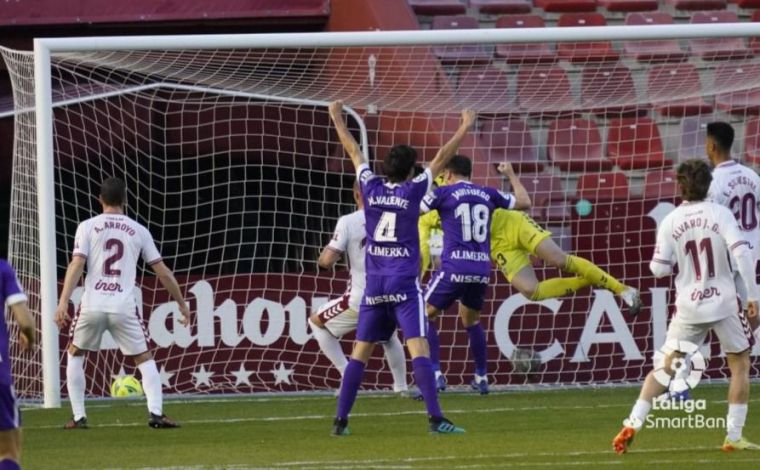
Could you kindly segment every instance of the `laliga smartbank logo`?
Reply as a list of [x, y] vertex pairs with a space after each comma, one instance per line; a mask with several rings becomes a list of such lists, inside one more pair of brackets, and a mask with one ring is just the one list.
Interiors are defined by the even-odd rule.
[[[700, 382], [707, 365], [704, 357], [696, 344], [686, 341], [680, 341], [670, 338], [659, 351], [655, 352], [653, 359], [654, 365], [654, 378], [662, 385], [666, 387], [666, 391], [661, 395], [653, 400], [652, 411], [669, 411], [671, 416], [655, 416], [649, 413], [644, 424], [647, 428], [684, 429], [710, 429], [725, 428], [726, 422], [724, 417], [715, 417], [705, 416], [702, 412], [707, 409], [707, 403], [705, 399], [694, 399], [690, 397], [690, 393]], [[669, 369], [666, 359], [672, 355]]]

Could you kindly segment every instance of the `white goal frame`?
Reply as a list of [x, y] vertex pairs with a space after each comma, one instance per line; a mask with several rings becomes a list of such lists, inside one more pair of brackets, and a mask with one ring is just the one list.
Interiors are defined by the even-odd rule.
[[[51, 53], [98, 51], [260, 48], [298, 48], [306, 46], [320, 48], [362, 46], [424, 46], [457, 44], [567, 42], [746, 37], [760, 36], [760, 23], [740, 23], [627, 26], [578, 27], [520, 29], [498, 29], [305, 33], [102, 37], [60, 38], [39, 38], [34, 40], [34, 70], [37, 159], [37, 194], [39, 211], [40, 279], [40, 304], [44, 407], [60, 407], [60, 391], [58, 330], [53, 320], [57, 299], [57, 285], [53, 148], [53, 109], [58, 106], [161, 87], [194, 91], [212, 92], [226, 95], [321, 106], [327, 106], [328, 102], [295, 99], [204, 87], [196, 87], [170, 83], [158, 83], [139, 87], [135, 87], [64, 102], [54, 103], [52, 97]], [[363, 151], [367, 154], [367, 136], [363, 121], [354, 110], [346, 108], [360, 125]]]

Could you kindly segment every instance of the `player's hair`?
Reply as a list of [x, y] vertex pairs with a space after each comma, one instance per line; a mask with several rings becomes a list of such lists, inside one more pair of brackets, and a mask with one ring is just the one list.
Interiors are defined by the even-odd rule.
[[707, 196], [712, 179], [711, 171], [706, 161], [699, 159], [691, 159], [685, 161], [678, 166], [677, 171], [677, 180], [681, 190], [682, 198], [686, 201], [699, 201], [704, 200]]
[[472, 171], [472, 164], [471, 160], [467, 157], [462, 155], [456, 155], [451, 158], [447, 165], [446, 169], [459, 176], [467, 178], [470, 178]]
[[415, 164], [414, 169], [414, 175], [415, 177], [423, 173], [425, 169], [422, 164]]
[[102, 182], [100, 194], [100, 197], [103, 203], [108, 206], [123, 206], [126, 202], [127, 190], [125, 182], [118, 178], [108, 178]]
[[415, 164], [417, 159], [417, 153], [415, 149], [410, 146], [401, 144], [392, 147], [386, 156], [384, 162], [384, 173], [390, 182], [402, 182], [407, 179]]
[[735, 134], [732, 126], [725, 122], [716, 121], [718, 122], [712, 122], [707, 125], [707, 136], [712, 138], [721, 151], [725, 152], [729, 152], [733, 143]]

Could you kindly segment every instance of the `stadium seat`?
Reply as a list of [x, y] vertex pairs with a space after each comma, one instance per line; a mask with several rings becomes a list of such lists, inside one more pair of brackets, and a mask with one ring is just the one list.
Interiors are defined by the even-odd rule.
[[620, 117], [628, 115], [645, 114], [647, 108], [643, 105], [639, 106], [635, 86], [629, 69], [620, 63], [613, 64], [600, 64], [586, 66], [583, 70], [581, 78], [581, 105], [583, 109], [589, 110], [600, 116], [611, 117]]
[[[456, 96], [463, 101], [480, 110], [481, 116], [490, 114], [505, 115], [513, 113], [515, 95], [509, 84], [509, 77], [504, 70], [488, 65], [480, 67], [468, 68], [460, 73], [457, 83]], [[504, 111], [490, 113], [486, 110], [496, 108]]]
[[670, 169], [664, 170], [657, 170], [646, 173], [644, 182], [643, 197], [646, 199], [660, 199], [664, 198], [668, 199], [680, 196], [677, 184], [676, 174], [674, 170]]
[[[699, 38], [689, 40], [689, 47], [693, 54], [705, 60], [738, 59], [744, 59], [752, 56], [752, 51], [748, 49], [743, 38]], [[734, 23], [739, 22], [738, 16], [735, 12], [727, 11], [714, 11], [710, 12], [698, 12], [694, 13], [691, 19], [691, 24]]]
[[520, 180], [525, 187], [532, 200], [532, 205], [528, 212], [531, 217], [539, 221], [546, 222], [567, 222], [571, 216], [567, 202], [567, 197], [562, 187], [561, 181], [557, 176], [544, 174], [520, 174]]
[[629, 187], [627, 177], [621, 172], [605, 172], [603, 173], [585, 173], [579, 177], [576, 193], [578, 198], [582, 198], [595, 201], [604, 200], [629, 199]]
[[[525, 43], [523, 44], [499, 44], [496, 48], [496, 56], [503, 58], [509, 64], [538, 63], [554, 63], [557, 59], [553, 47], [547, 43]], [[542, 28], [545, 26], [544, 19], [538, 15], [528, 14], [530, 15], [515, 15], [503, 16], [497, 19], [495, 26], [498, 28]]]
[[[666, 64], [652, 66], [648, 72], [648, 99], [653, 105], [659, 114], [669, 117], [682, 117], [712, 112], [713, 107], [703, 100], [699, 73], [695, 67], [687, 62], [680, 64]], [[674, 95], [682, 98], [673, 100]]]
[[[594, 42], [564, 42], [558, 44], [558, 54], [561, 59], [565, 59], [574, 62], [580, 62], [585, 63], [591, 61], [611, 61], [618, 60], [619, 56], [617, 52], [613, 49], [612, 43], [608, 41], [596, 41]], [[560, 27], [571, 27], [604, 26], [608, 23], [602, 14], [593, 12], [594, 13], [565, 13], [559, 19], [557, 25]]]
[[595, 122], [584, 119], [559, 119], [552, 122], [548, 133], [547, 146], [547, 156], [554, 165], [565, 171], [591, 171], [608, 170], [612, 167], [612, 163], [604, 157], [600, 133]]
[[758, 77], [760, 73], [760, 64], [756, 63], [744, 62], [723, 64], [714, 70], [714, 78], [715, 88], [728, 87], [738, 90], [719, 94], [715, 97], [716, 106], [720, 109], [733, 114], [743, 115], [750, 114], [760, 114], [760, 88], [758, 84]]
[[727, 6], [727, 0], [668, 0], [665, 2], [671, 5], [677, 10], [699, 11], [704, 10], [724, 10]]
[[534, 0], [534, 6], [541, 8], [546, 12], [592, 12], [596, 10], [597, 4], [597, 0]]
[[466, 11], [466, 6], [464, 2], [459, 0], [408, 0], [408, 2], [416, 14], [423, 15], [451, 15], [464, 14]]
[[680, 132], [681, 139], [678, 151], [678, 157], [681, 161], [686, 159], [699, 158], [705, 158], [705, 146], [706, 128], [707, 124], [716, 120], [716, 118], [710, 115], [686, 117], [681, 121]]
[[760, 0], [729, 0], [729, 2], [737, 5], [737, 7], [744, 9], [755, 9], [760, 8]]
[[[648, 40], [646, 41], [624, 41], [623, 48], [626, 56], [631, 57], [640, 62], [684, 61], [688, 56], [680, 47], [676, 40]], [[626, 17], [625, 24], [635, 26], [654, 25], [673, 24], [674, 20], [668, 12], [657, 12], [635, 13], [629, 13]]]
[[480, 146], [486, 149], [488, 154], [488, 161], [496, 164], [506, 161], [512, 163], [517, 172], [534, 172], [543, 170], [543, 164], [539, 159], [538, 147], [534, 142], [531, 131], [524, 121], [518, 119], [500, 120], [486, 120], [480, 130], [479, 139]]
[[523, 66], [518, 70], [517, 79], [517, 97], [520, 110], [530, 113], [535, 117], [554, 117], [572, 115], [575, 111], [576, 104], [571, 92], [570, 82], [565, 71], [560, 66], [552, 66], [536, 65], [534, 66]]
[[624, 170], [663, 167], [666, 163], [662, 142], [657, 124], [649, 118], [625, 118], [611, 121], [608, 125], [607, 142], [607, 155], [610, 160]]
[[[760, 55], [760, 37], [755, 36], [749, 39], [749, 45], [750, 49], [754, 52], [754, 54]], [[760, 22], [760, 10], [757, 10], [752, 13], [751, 20], [753, 22]], [[760, 8], [760, 0], [757, 0], [758, 4], [756, 8]]]
[[[433, 54], [444, 64], [451, 65], [474, 64], [479, 64], [490, 63], [492, 56], [483, 45], [477, 44], [469, 45], [455, 45], [437, 46], [433, 47]], [[461, 15], [453, 16], [437, 16], [433, 18], [432, 29], [438, 30], [445, 29], [479, 29], [479, 23], [477, 19], [469, 16]]]
[[480, 13], [489, 14], [514, 14], [529, 13], [532, 9], [532, 3], [528, 0], [469, 0], [469, 7], [477, 9]]
[[651, 11], [657, 10], [659, 6], [658, 0], [600, 0], [600, 5], [604, 6], [609, 12], [628, 12]]
[[749, 163], [756, 165], [760, 164], [760, 118], [756, 117], [752, 117], [746, 122], [744, 136], [744, 140], [745, 160]]

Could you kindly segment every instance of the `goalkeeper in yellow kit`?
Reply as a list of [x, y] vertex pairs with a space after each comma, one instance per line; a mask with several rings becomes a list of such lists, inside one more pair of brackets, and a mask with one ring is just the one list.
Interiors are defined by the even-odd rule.
[[[623, 299], [632, 315], [636, 315], [642, 306], [638, 290], [625, 285], [591, 262], [583, 258], [565, 253], [551, 238], [551, 233], [542, 227], [524, 212], [512, 210], [497, 209], [493, 214], [491, 225], [491, 257], [511, 285], [527, 298], [536, 301], [570, 295], [579, 290], [590, 285], [609, 290]], [[440, 218], [435, 210], [419, 218], [419, 230], [423, 272], [431, 267], [431, 235], [440, 230]], [[574, 276], [552, 278], [541, 281], [537, 279], [530, 258], [532, 254], [548, 264]], [[439, 344], [435, 326], [431, 321], [428, 338], [431, 348], [431, 360], [436, 359], [433, 364], [436, 371], [438, 390], [445, 390], [445, 380], [439, 371], [438, 352], [432, 350]], [[498, 171], [509, 179], [515, 195], [525, 190], [514, 172], [510, 163], [501, 163]], [[438, 184], [446, 183], [438, 180]]]

